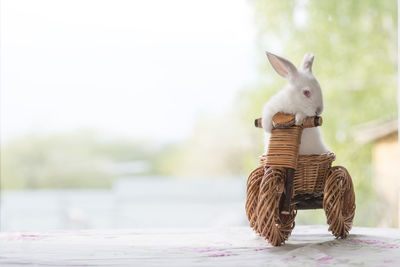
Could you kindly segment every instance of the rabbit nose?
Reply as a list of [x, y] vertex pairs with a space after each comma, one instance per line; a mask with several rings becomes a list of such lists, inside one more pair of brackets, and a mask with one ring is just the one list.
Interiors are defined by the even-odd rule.
[[320, 115], [322, 110], [321, 111], [321, 107], [318, 107], [316, 110], [316, 115]]

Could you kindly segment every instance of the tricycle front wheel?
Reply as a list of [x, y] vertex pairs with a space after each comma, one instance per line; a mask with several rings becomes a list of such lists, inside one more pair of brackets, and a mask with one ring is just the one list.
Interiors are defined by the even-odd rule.
[[257, 218], [255, 227], [257, 232], [262, 236], [266, 238], [271, 245], [278, 246], [282, 245], [289, 237], [295, 225], [296, 211], [292, 205], [288, 214], [282, 214], [280, 211], [280, 203], [283, 195], [285, 182], [285, 170], [282, 168], [270, 168], [266, 169], [259, 188], [258, 202], [256, 210]]
[[324, 188], [323, 208], [325, 212], [329, 229], [336, 238], [346, 238], [352, 226], [355, 212], [355, 196], [353, 184], [350, 176], [346, 168], [339, 166], [331, 167], [328, 173]]
[[260, 166], [252, 172], [249, 176], [247, 181], [246, 204], [245, 209], [246, 207], [246, 213], [251, 227], [256, 231], [257, 231], [257, 226], [256, 228], [257, 220], [257, 209], [258, 201], [260, 186], [262, 180], [264, 176], [264, 171], [265, 167], [264, 166]]

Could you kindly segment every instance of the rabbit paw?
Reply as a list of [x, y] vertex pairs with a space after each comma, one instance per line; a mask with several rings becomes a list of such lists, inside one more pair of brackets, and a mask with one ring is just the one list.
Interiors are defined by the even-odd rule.
[[262, 120], [262, 126], [266, 133], [271, 133], [272, 127], [273, 129], [272, 122], [272, 116], [268, 114], [267, 115], [263, 115]]
[[295, 118], [295, 123], [297, 126], [301, 126], [306, 118], [307, 116], [303, 113], [296, 113]]
[[263, 127], [266, 133], [271, 133], [272, 129], [273, 128], [272, 123], [268, 123], [264, 126], [263, 124]]

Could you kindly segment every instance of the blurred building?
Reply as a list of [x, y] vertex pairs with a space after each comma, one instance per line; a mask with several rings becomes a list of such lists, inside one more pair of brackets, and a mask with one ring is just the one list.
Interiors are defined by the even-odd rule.
[[374, 173], [374, 187], [383, 203], [386, 210], [379, 224], [382, 227], [400, 227], [399, 223], [400, 181], [400, 153], [398, 129], [398, 119], [386, 122], [381, 122], [377, 121], [368, 123], [359, 127], [355, 132], [355, 138], [358, 142], [365, 143], [373, 143], [372, 154], [372, 162]]

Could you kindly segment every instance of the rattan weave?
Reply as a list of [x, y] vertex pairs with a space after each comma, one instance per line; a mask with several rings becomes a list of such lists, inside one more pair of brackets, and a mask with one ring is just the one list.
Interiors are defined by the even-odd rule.
[[[332, 152], [324, 154], [318, 155], [298, 155], [297, 165], [293, 168], [295, 169], [294, 186], [294, 195], [301, 194], [323, 193], [325, 180], [332, 163], [335, 159], [335, 154]], [[270, 166], [269, 163], [268, 156], [264, 154], [260, 158], [260, 164], [264, 166]]]
[[[351, 177], [345, 168], [340, 166], [332, 167], [332, 163], [335, 159], [335, 154], [331, 152], [319, 155], [298, 155], [299, 146], [303, 127], [289, 125], [287, 121], [291, 116], [281, 117], [279, 123], [288, 128], [276, 128], [272, 130], [269, 146], [268, 153], [260, 157], [260, 165], [248, 176], [247, 185], [246, 213], [252, 228], [274, 246], [282, 245], [288, 238], [295, 225], [295, 220], [297, 209], [314, 208], [323, 208], [325, 212], [329, 229], [336, 238], [345, 238], [351, 229], [355, 211], [355, 195]], [[309, 128], [322, 123], [322, 118], [317, 117], [308, 119]], [[288, 209], [280, 210], [285, 200], [289, 200]], [[290, 181], [291, 174], [287, 170], [294, 169], [293, 185]], [[304, 203], [316, 203], [305, 207]], [[297, 198], [291, 205], [290, 202], [292, 198]], [[292, 191], [292, 197], [285, 196]], [[293, 186], [293, 190], [286, 186]]]
[[284, 167], [291, 168], [295, 169], [297, 165], [298, 154], [300, 143], [301, 135], [303, 128], [298, 126], [288, 128], [284, 129], [273, 129], [270, 138], [268, 149], [268, 157], [265, 158], [265, 165], [272, 167]]

